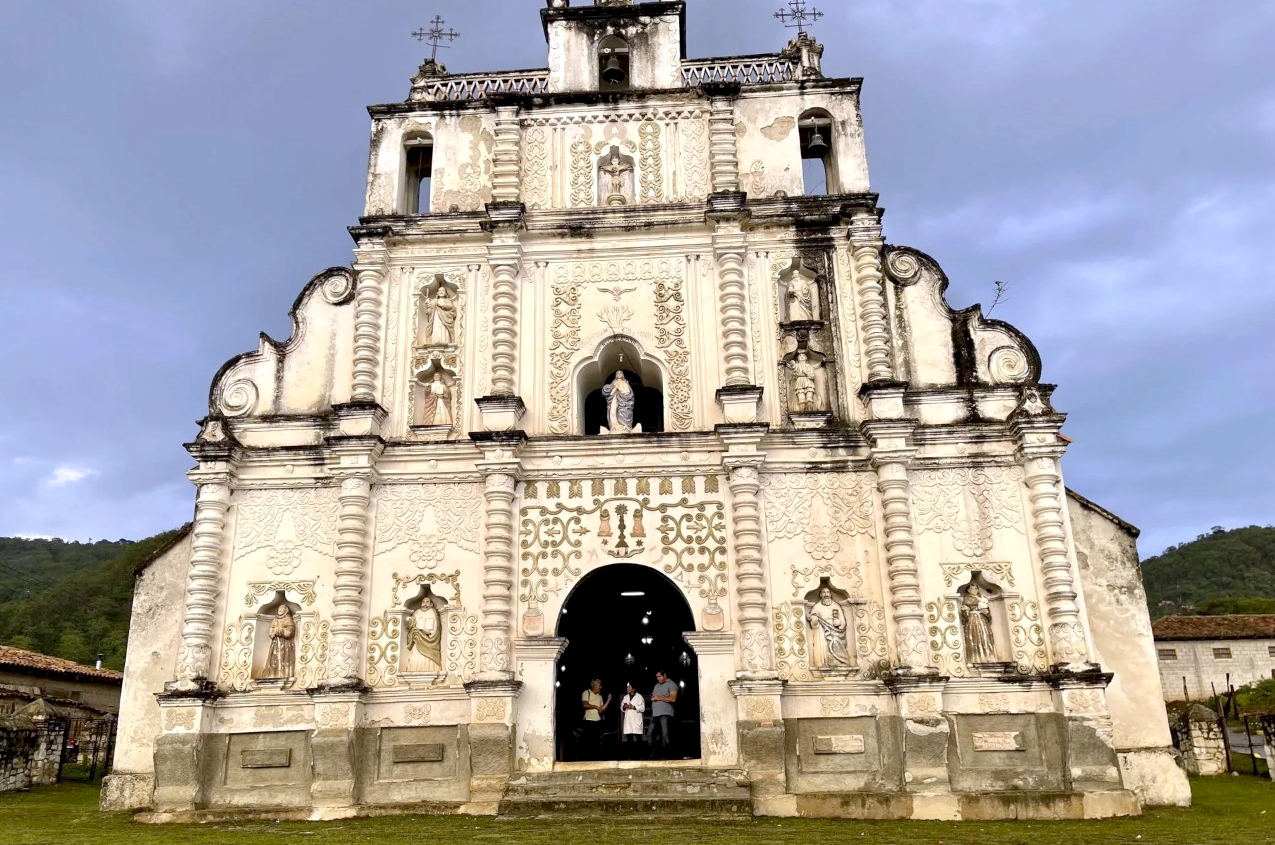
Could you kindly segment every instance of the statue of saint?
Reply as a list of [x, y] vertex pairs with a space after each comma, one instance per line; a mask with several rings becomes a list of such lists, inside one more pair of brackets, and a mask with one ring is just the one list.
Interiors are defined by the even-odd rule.
[[641, 425], [634, 425], [635, 392], [622, 370], [617, 372], [612, 382], [602, 387], [602, 393], [608, 404], [607, 418], [609, 425], [600, 428], [600, 434], [617, 434], [640, 433]]
[[811, 666], [815, 668], [849, 668], [853, 665], [849, 652], [847, 639], [848, 619], [843, 607], [835, 601], [831, 589], [825, 586], [820, 589], [818, 602], [807, 608], [808, 622], [811, 628], [810, 647]]
[[427, 299], [423, 315], [424, 323], [422, 334], [424, 345], [450, 345], [454, 343], [454, 334], [457, 311], [455, 300], [452, 299], [446, 285], [440, 284], [434, 297]]
[[404, 672], [442, 672], [442, 627], [440, 614], [434, 603], [432, 595], [427, 591], [419, 605], [406, 620], [407, 651]]
[[819, 312], [817, 292], [819, 286], [815, 280], [800, 273], [794, 273], [787, 284], [787, 304], [789, 321], [815, 321], [819, 319]]
[[602, 179], [602, 193], [604, 194], [605, 204], [611, 206], [627, 204], [626, 176], [633, 171], [632, 165], [624, 161], [617, 146], [611, 146], [610, 159], [599, 168]]
[[977, 584], [970, 583], [961, 601], [960, 614], [964, 633], [967, 661], [973, 664], [998, 662], [992, 629], [992, 615], [989, 601]]
[[819, 371], [822, 363], [811, 361], [807, 352], [801, 351], [794, 360], [787, 363], [792, 372], [791, 383], [792, 400], [791, 412], [802, 413], [818, 412], [826, 410], [826, 401], [819, 384]]
[[431, 426], [453, 426], [453, 419], [451, 409], [451, 391], [443, 378], [443, 373], [435, 371], [431, 381], [422, 387], [421, 398], [420, 425]]
[[296, 631], [295, 620], [290, 606], [285, 603], [278, 606], [269, 629], [270, 645], [263, 677], [273, 679], [294, 677], [295, 647], [294, 642]]

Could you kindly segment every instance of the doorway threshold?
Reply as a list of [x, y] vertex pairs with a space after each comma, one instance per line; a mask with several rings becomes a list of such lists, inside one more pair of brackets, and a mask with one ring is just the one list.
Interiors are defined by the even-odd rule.
[[552, 771], [559, 772], [647, 769], [703, 768], [703, 761], [699, 758], [691, 759], [663, 760], [584, 761], [574, 762], [554, 762]]

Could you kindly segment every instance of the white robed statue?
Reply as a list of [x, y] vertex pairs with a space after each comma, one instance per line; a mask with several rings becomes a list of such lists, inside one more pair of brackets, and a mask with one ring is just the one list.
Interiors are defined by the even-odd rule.
[[600, 427], [599, 434], [624, 434], [641, 432], [640, 424], [634, 425], [635, 392], [622, 370], [617, 372], [612, 382], [602, 387], [602, 393], [608, 404], [607, 417], [608, 425]]

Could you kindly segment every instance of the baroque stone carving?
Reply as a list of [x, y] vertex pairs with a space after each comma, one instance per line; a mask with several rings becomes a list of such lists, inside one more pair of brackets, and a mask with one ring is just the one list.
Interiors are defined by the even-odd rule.
[[634, 416], [636, 400], [634, 390], [627, 380], [623, 370], [617, 370], [612, 381], [602, 387], [602, 394], [607, 403], [607, 414], [608, 426], [600, 427], [599, 434], [620, 434], [641, 433], [641, 424], [634, 424]]
[[960, 604], [960, 612], [967, 660], [973, 664], [992, 663], [998, 660], [994, 634], [990, 598], [985, 595], [977, 582], [971, 581], [965, 588]]
[[622, 154], [618, 146], [612, 145], [607, 155], [599, 161], [597, 168], [597, 204], [601, 206], [619, 206], [633, 204], [635, 196], [634, 173], [634, 165], [631, 157]]
[[851, 620], [846, 601], [848, 594], [834, 587], [829, 578], [824, 577], [817, 588], [805, 596], [805, 614], [809, 630], [808, 637], [810, 665], [821, 672], [847, 672], [854, 667], [854, 659], [851, 653]]
[[474, 553], [478, 552], [478, 530], [482, 515], [480, 485], [473, 483], [444, 483], [440, 484], [398, 484], [378, 486], [376, 493], [376, 512], [375, 549], [377, 555], [383, 555], [407, 543], [409, 560], [420, 570], [432, 570], [446, 557], [448, 545], [454, 545]]
[[236, 531], [234, 544], [236, 559], [259, 553], [265, 553], [265, 565], [275, 576], [286, 576], [296, 571], [301, 564], [304, 549], [325, 557], [333, 556], [337, 521], [337, 496], [334, 488], [310, 488], [306, 489], [268, 489], [239, 491], [236, 502]]
[[640, 202], [645, 203], [657, 203], [665, 201], [662, 168], [662, 154], [661, 127], [659, 123], [649, 120], [639, 125], [639, 159], [641, 171], [641, 193]]
[[804, 551], [816, 560], [832, 560], [842, 550], [842, 538], [860, 535], [875, 536], [875, 521], [871, 482], [864, 475], [852, 473], [769, 473], [764, 476], [764, 492], [769, 536], [772, 540], [802, 537]]
[[276, 618], [271, 621], [268, 631], [270, 642], [266, 663], [260, 678], [291, 678], [295, 673], [295, 648], [296, 626], [292, 610], [285, 602], [275, 609]]
[[815, 353], [799, 350], [785, 364], [790, 373], [789, 395], [791, 399], [788, 405], [790, 413], [814, 413], [828, 410], [828, 393], [826, 375], [822, 357]]
[[1022, 494], [1023, 473], [1020, 467], [974, 467], [922, 471], [917, 473], [912, 489], [917, 530], [950, 534], [954, 549], [968, 557], [982, 557], [993, 549], [995, 530], [1011, 528], [1021, 534], [1025, 533]]

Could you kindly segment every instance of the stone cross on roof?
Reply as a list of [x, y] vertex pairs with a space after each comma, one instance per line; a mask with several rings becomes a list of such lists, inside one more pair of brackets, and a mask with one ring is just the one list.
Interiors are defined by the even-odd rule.
[[410, 34], [419, 41], [429, 41], [432, 47], [430, 61], [436, 61], [436, 53], [439, 48], [449, 48], [450, 45], [440, 43], [444, 40], [453, 41], [461, 34], [451, 28], [443, 29], [445, 20], [437, 14], [431, 21], [431, 28], [427, 30], [423, 28], [419, 28]]

